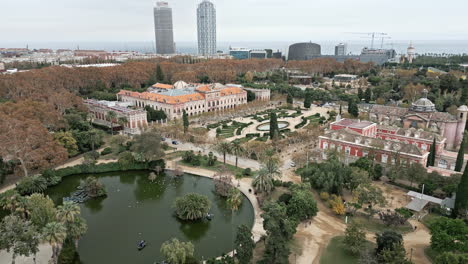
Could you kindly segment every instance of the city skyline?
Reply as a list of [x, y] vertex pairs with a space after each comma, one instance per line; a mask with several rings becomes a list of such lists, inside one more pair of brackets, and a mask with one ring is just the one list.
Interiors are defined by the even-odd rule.
[[[463, 25], [464, 13], [468, 5], [465, 1], [457, 0], [434, 4], [421, 9], [425, 2], [418, 0], [409, 2], [400, 0], [390, 2], [377, 6], [371, 0], [350, 1], [338, 0], [327, 2], [289, 1], [287, 7], [283, 1], [254, 1], [242, 0], [237, 2], [229, 1], [214, 1], [218, 14], [218, 41], [235, 41], [241, 39], [245, 41], [272, 41], [286, 39], [293, 41], [307, 41], [334, 40], [343, 41], [360, 38], [345, 33], [379, 31], [388, 33], [393, 39], [418, 40], [468, 39], [468, 29]], [[148, 0], [137, 2], [100, 0], [99, 2], [84, 0], [79, 3], [70, 2], [65, 5], [57, 0], [49, 0], [47, 6], [32, 0], [25, 0], [20, 3], [12, 1], [3, 4], [4, 10], [11, 10], [0, 17], [0, 32], [11, 40], [24, 41], [147, 41], [154, 38], [153, 19], [151, 11], [155, 1]], [[174, 12], [175, 42], [191, 42], [197, 40], [196, 8], [199, 1], [178, 0], [169, 2]], [[426, 19], [430, 17], [440, 17], [440, 14], [450, 12], [450, 16], [445, 16], [443, 21], [436, 19]], [[24, 9], [25, 4], [29, 9]]]

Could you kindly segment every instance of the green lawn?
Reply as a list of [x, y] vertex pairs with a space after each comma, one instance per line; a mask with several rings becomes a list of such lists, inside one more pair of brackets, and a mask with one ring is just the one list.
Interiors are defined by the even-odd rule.
[[[345, 250], [346, 246], [343, 244], [344, 236], [338, 236], [332, 238], [327, 247], [323, 253], [320, 259], [320, 264], [358, 264], [359, 256], [354, 256], [350, 254]], [[369, 248], [373, 248], [375, 247], [373, 243], [367, 241], [365, 246]]]
[[366, 216], [357, 214], [357, 215], [348, 218], [348, 221], [359, 224], [361, 226], [365, 229], [370, 232], [381, 232], [385, 230], [393, 230], [400, 233], [404, 234], [405, 233], [412, 232], [413, 228], [407, 221], [404, 225], [395, 227], [393, 226], [388, 226], [384, 224], [381, 220], [374, 218], [369, 218]]

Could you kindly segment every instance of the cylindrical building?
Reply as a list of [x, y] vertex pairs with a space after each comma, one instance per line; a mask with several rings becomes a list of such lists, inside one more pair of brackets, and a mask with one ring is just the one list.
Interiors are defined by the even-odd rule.
[[289, 47], [288, 60], [309, 60], [321, 56], [321, 46], [317, 44], [310, 42], [306, 43], [298, 43], [294, 44]]

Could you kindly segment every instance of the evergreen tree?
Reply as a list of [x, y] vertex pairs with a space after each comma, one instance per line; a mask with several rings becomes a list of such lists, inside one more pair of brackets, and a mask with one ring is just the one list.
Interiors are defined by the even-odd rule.
[[433, 143], [430, 148], [430, 153], [428, 157], [427, 163], [427, 167], [432, 166], [434, 166], [435, 162], [436, 152], [436, 140], [434, 137]]
[[276, 113], [275, 112], [271, 112], [270, 115], [270, 139], [276, 139], [279, 135], [279, 130]]
[[188, 131], [189, 123], [188, 116], [185, 110], [183, 110], [183, 120], [184, 134]]
[[289, 93], [288, 92], [287, 99], [287, 103], [288, 105], [292, 105], [293, 103], [293, 98], [291, 94]]
[[253, 258], [253, 250], [255, 247], [255, 243], [253, 239], [252, 238], [252, 234], [250, 228], [245, 225], [242, 225], [238, 227], [238, 231], [236, 237], [235, 243], [236, 259], [238, 259], [239, 263], [250, 263], [252, 258]]
[[467, 217], [468, 205], [468, 164], [465, 168], [465, 169], [458, 187], [456, 194], [455, 207], [453, 211], [453, 216], [456, 217], [462, 217], [466, 218]]
[[364, 98], [364, 93], [362, 89], [360, 88], [358, 88], [358, 97], [361, 102]]
[[164, 78], [164, 74], [162, 70], [162, 69], [158, 63], [156, 71], [156, 80], [159, 82], [164, 82], [165, 76]]
[[460, 103], [462, 104], [466, 104], [468, 101], [468, 79], [462, 82], [462, 85], [461, 89], [462, 91], [460, 99]]
[[461, 172], [463, 166], [464, 160], [464, 137], [462, 141], [463, 142], [461, 142], [457, 157], [456, 161], [455, 170], [455, 171], [460, 172]]
[[342, 114], [342, 105], [340, 103], [339, 113], [341, 117]]
[[352, 115], [354, 117], [358, 117], [359, 113], [358, 107], [355, 101], [356, 100], [350, 99], [348, 103], [348, 113]]
[[304, 101], [304, 108], [309, 109], [310, 109], [311, 105], [311, 97], [309, 93], [306, 93]]
[[367, 88], [364, 95], [365, 102], [368, 103], [371, 101], [372, 93], [370, 88]]
[[286, 208], [282, 203], [269, 203], [264, 206], [264, 213], [262, 214], [263, 220], [263, 226], [267, 234], [265, 250], [262, 262], [260, 263], [277, 264], [288, 263], [288, 258], [290, 254], [290, 242], [295, 233], [298, 222], [288, 216]]

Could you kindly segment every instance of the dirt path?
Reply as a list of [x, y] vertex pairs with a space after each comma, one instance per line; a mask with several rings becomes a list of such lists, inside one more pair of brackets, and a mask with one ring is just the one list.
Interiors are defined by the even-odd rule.
[[314, 195], [317, 202], [318, 212], [317, 216], [314, 217], [310, 223], [305, 222], [298, 225], [297, 232], [294, 237], [302, 246], [302, 254], [297, 256], [293, 254], [290, 257], [290, 263], [305, 264], [316, 264], [320, 263], [320, 257], [323, 251], [327, 246], [331, 238], [338, 236], [343, 234], [346, 227], [342, 220], [333, 216], [328, 207], [320, 200], [319, 200], [317, 195]]
[[[404, 241], [404, 245], [409, 258], [411, 255], [411, 259], [415, 264], [419, 264], [432, 263], [427, 257], [424, 250], [430, 246], [430, 242], [431, 236], [426, 226], [420, 222], [415, 220], [410, 220], [410, 222], [413, 226], [417, 226], [416, 231], [406, 234], [403, 237]], [[410, 253], [412, 249], [412, 254]]]

